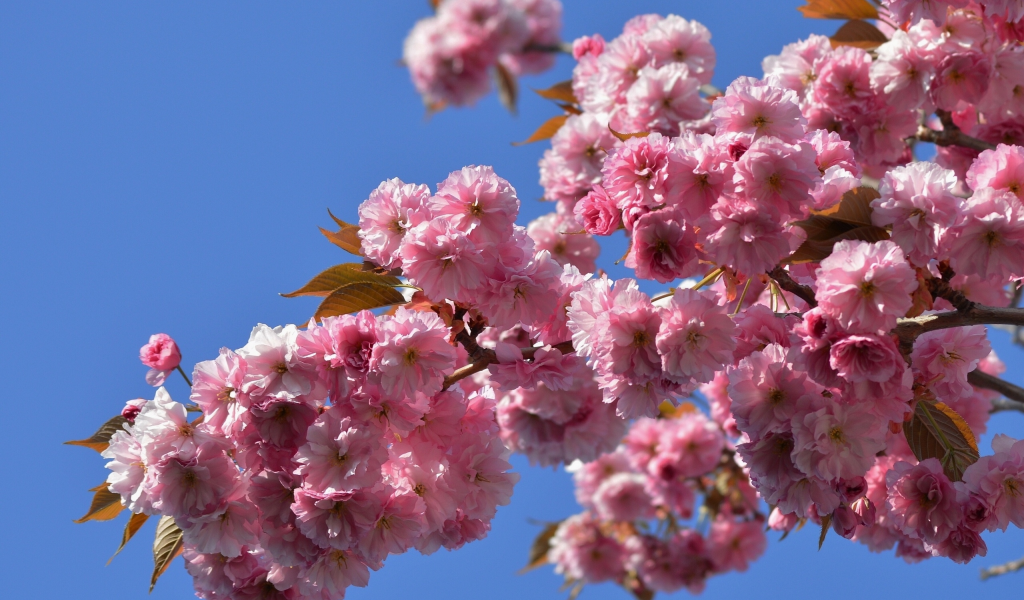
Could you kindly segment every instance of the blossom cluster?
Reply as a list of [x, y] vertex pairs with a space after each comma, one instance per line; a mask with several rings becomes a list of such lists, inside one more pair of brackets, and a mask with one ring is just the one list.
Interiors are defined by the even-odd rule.
[[427, 106], [435, 109], [448, 105], [464, 105], [473, 103], [489, 91], [492, 70], [498, 65], [512, 75], [541, 73], [554, 64], [553, 54], [560, 42], [562, 7], [560, 0], [443, 0], [438, 5], [436, 14], [418, 21], [405, 40], [403, 56], [415, 86]]
[[[758, 511], [759, 499], [735, 459], [721, 428], [689, 405], [681, 414], [671, 413], [668, 418], [637, 418], [619, 448], [590, 463], [573, 463], [577, 500], [586, 510], [563, 521], [552, 536], [549, 558], [568, 583], [594, 583], [612, 580], [634, 591], [671, 592], [684, 588], [698, 594], [710, 576], [731, 571], [743, 571], [767, 549], [764, 518]], [[705, 533], [684, 524], [699, 508], [709, 513], [710, 525]]]

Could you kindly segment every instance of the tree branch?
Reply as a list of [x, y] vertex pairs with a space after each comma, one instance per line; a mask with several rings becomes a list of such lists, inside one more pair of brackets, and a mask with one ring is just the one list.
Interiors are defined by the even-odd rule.
[[[449, 376], [445, 378], [443, 388], [441, 389], [447, 389], [453, 384], [488, 368], [489, 365], [498, 363], [497, 357], [494, 351], [486, 348], [480, 348], [481, 352], [478, 358], [472, 362], [456, 370]], [[571, 341], [567, 341], [552, 346], [553, 349], [557, 349], [564, 354], [575, 352]], [[536, 352], [539, 348], [534, 347], [521, 349], [524, 359], [528, 360], [532, 360]]]
[[1003, 412], [1014, 411], [1024, 413], [1024, 404], [1019, 403], [1004, 397], [993, 398], [991, 402], [991, 408], [989, 412], [991, 414], [999, 412]]
[[974, 370], [968, 374], [968, 382], [975, 387], [982, 388], [998, 392], [1011, 401], [1018, 403], [1024, 408], [1024, 389], [1014, 384], [979, 370]]
[[813, 291], [810, 287], [799, 284], [793, 280], [787, 271], [780, 266], [777, 266], [767, 273], [778, 285], [782, 289], [791, 293], [805, 301], [812, 308], [818, 306]]
[[910, 318], [900, 319], [895, 331], [899, 339], [901, 347], [912, 348], [916, 338], [922, 334], [932, 331], [963, 326], [991, 324], [1014, 325], [1024, 325], [1024, 309], [993, 307], [972, 303], [967, 310], [950, 311]]
[[525, 46], [522, 51], [524, 53], [534, 52], [545, 53], [562, 53], [572, 55], [572, 44], [565, 42], [556, 44], [548, 44], [530, 43]]
[[985, 569], [982, 569], [980, 576], [981, 580], [985, 580], [991, 577], [1002, 575], [1020, 570], [1024, 567], [1024, 558], [1019, 559]]
[[934, 143], [938, 146], [958, 146], [978, 151], [991, 150], [996, 148], [996, 146], [982, 140], [967, 135], [952, 121], [952, 116], [948, 111], [936, 110], [936, 114], [942, 123], [943, 127], [942, 131], [936, 131], [922, 125], [918, 130], [917, 139], [921, 141]]

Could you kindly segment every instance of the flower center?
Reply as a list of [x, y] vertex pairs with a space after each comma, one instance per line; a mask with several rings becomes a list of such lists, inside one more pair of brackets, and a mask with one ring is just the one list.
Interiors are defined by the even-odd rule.
[[834, 443], [839, 444], [845, 442], [845, 436], [842, 430], [839, 426], [833, 426], [828, 433], [830, 440]]
[[786, 393], [782, 390], [775, 388], [771, 388], [768, 393], [767, 397], [769, 403], [773, 406], [777, 406], [783, 402], [786, 398]]
[[418, 352], [416, 348], [409, 348], [404, 355], [403, 359], [406, 365], [415, 365], [418, 357]]
[[642, 347], [646, 346], [649, 342], [649, 336], [645, 330], [639, 330], [634, 333], [633, 340], [633, 346], [638, 347]]
[[283, 374], [287, 372], [289, 370], [288, 369], [285, 363], [280, 363], [272, 367], [274, 371], [279, 374]]
[[860, 284], [860, 295], [865, 298], [869, 298], [872, 297], [876, 290], [876, 286], [870, 281], [865, 281]]

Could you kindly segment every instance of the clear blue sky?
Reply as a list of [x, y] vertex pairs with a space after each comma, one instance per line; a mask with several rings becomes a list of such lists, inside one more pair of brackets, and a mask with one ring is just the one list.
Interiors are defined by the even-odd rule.
[[[359, 202], [385, 177], [433, 185], [464, 164], [490, 164], [516, 187], [523, 201], [522, 225], [550, 208], [535, 201], [541, 195], [536, 164], [545, 144], [514, 148], [508, 142], [525, 138], [555, 107], [525, 92], [518, 119], [507, 115], [492, 96], [473, 109], [443, 112], [427, 122], [407, 75], [397, 64], [406, 31], [429, 11], [426, 0], [303, 2], [6, 2], [0, 4], [0, 305], [4, 319], [0, 347], [6, 426], [0, 440], [4, 465], [0, 479], [0, 571], [4, 598], [118, 599], [144, 597], [151, 569], [151, 524], [108, 568], [103, 566], [119, 542], [123, 521], [73, 525], [106, 473], [97, 454], [59, 442], [86, 436], [131, 398], [152, 395], [136, 353], [150, 333], [165, 331], [179, 340], [188, 363], [214, 357], [220, 346], [240, 347], [254, 324], [301, 322], [313, 312], [314, 301], [278, 297], [345, 257], [316, 231], [330, 223], [326, 208], [352, 221]], [[746, 573], [711, 580], [705, 598], [784, 595], [788, 598], [947, 597], [982, 594], [1014, 598], [1024, 583], [1024, 574], [980, 584], [977, 568], [1024, 555], [1024, 534], [988, 535], [989, 557], [964, 568], [939, 559], [914, 567], [831, 536], [820, 553], [810, 528], [770, 545], [768, 554]], [[577, 511], [566, 473], [532, 468], [515, 461], [523, 475], [510, 507], [500, 510], [490, 537], [454, 553], [393, 556], [365, 590], [351, 589], [349, 598], [477, 599], [562, 598], [549, 567], [516, 577], [536, 528], [527, 519], [557, 520]], [[812, 32], [831, 33], [838, 23], [801, 19], [794, 0], [671, 1], [565, 0], [566, 39], [595, 32], [614, 38], [625, 20], [640, 12], [678, 13], [710, 27], [720, 60], [714, 82], [722, 88], [738, 75], [760, 75], [760, 58]], [[153, 599], [189, 597], [192, 588], [179, 560], [157, 586]], [[998, 332], [992, 335], [1016, 382], [1022, 383], [1023, 353]], [[571, 61], [563, 57], [554, 70], [523, 85], [539, 88], [569, 77]], [[994, 418], [993, 427], [1021, 437], [1024, 414]], [[600, 586], [585, 589], [583, 599], [626, 598], [619, 588]], [[622, 241], [610, 243], [603, 266], [622, 254]], [[187, 394], [184, 384], [171, 378], [171, 393], [180, 400]]]

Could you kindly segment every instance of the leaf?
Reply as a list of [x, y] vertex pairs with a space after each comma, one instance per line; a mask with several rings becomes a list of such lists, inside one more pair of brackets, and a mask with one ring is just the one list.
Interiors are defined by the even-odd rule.
[[961, 481], [965, 469], [979, 459], [978, 447], [973, 433], [963, 418], [951, 408], [942, 403], [919, 399], [911, 420], [903, 423], [904, 433], [910, 447], [919, 461], [929, 458], [936, 458], [942, 463], [944, 471], [951, 481]]
[[568, 115], [558, 115], [547, 120], [539, 127], [534, 132], [529, 138], [521, 142], [512, 142], [515, 147], [549, 139], [554, 136], [567, 120]]
[[87, 447], [102, 453], [108, 447], [111, 437], [118, 431], [123, 429], [123, 425], [128, 422], [123, 416], [118, 415], [105, 422], [91, 437], [82, 440], [68, 441], [63, 443], [67, 445], [73, 445]]
[[321, 227], [320, 230], [323, 234], [331, 242], [350, 253], [362, 257], [361, 240], [358, 235], [359, 227], [348, 223], [336, 217], [328, 210], [331, 217], [338, 225], [340, 229], [336, 232], [332, 232]]
[[123, 534], [122, 541], [114, 554], [108, 561], [107, 565], [121, 552], [128, 542], [138, 531], [148, 519], [150, 517], [143, 513], [133, 513], [125, 527]]
[[583, 111], [575, 105], [566, 103], [557, 103], [558, 106], [564, 110], [567, 114], [572, 115], [579, 115], [583, 113]]
[[510, 72], [505, 66], [499, 62], [495, 64], [494, 77], [498, 92], [498, 97], [504, 107], [514, 116], [517, 112], [518, 84], [515, 75]]
[[830, 37], [831, 44], [833, 48], [840, 46], [852, 46], [868, 50], [873, 49], [889, 40], [877, 27], [863, 20], [855, 19], [847, 22], [840, 27], [834, 35]]
[[682, 402], [677, 406], [666, 400], [661, 403], [658, 408], [660, 417], [664, 419], [677, 419], [683, 416], [697, 411], [696, 406], [691, 402], [686, 401]]
[[534, 92], [546, 99], [572, 104], [579, 103], [574, 94], [572, 80], [567, 80], [555, 84], [546, 89], [540, 90], [534, 89]]
[[820, 551], [823, 545], [823, 544], [831, 525], [832, 517], [831, 513], [821, 518], [822, 524], [821, 531], [819, 537], [819, 541], [818, 550]]
[[441, 2], [441, 0], [428, 0], [429, 3], [432, 9], [437, 10]]
[[368, 282], [357, 282], [344, 285], [335, 290], [322, 301], [313, 318], [317, 320], [330, 316], [335, 316], [354, 313], [363, 310], [370, 310], [392, 305], [405, 303], [405, 297], [392, 286]]
[[91, 520], [100, 521], [106, 521], [115, 518], [124, 508], [121, 502], [121, 498], [120, 494], [113, 493], [108, 490], [106, 482], [98, 486], [90, 489], [94, 494], [89, 510], [83, 517], [74, 521], [76, 523], [83, 523]]
[[875, 19], [879, 16], [877, 10], [866, 0], [807, 0], [807, 5], [798, 8], [806, 18], [831, 19]]
[[555, 522], [547, 525], [537, 536], [532, 544], [529, 552], [528, 563], [518, 574], [523, 574], [541, 566], [547, 563], [548, 559], [547, 557], [550, 549], [550, 542], [562, 522]]
[[173, 517], [164, 515], [158, 522], [153, 546], [154, 564], [154, 569], [151, 580], [150, 593], [152, 592], [159, 577], [164, 573], [171, 562], [183, 551], [183, 534], [176, 524]]
[[647, 137], [651, 132], [624, 133], [618, 132], [613, 129], [609, 126], [608, 129], [615, 137], [624, 142], [631, 138], [642, 137]]
[[345, 285], [359, 282], [376, 283], [389, 286], [396, 286], [402, 283], [397, 277], [381, 274], [370, 271], [364, 271], [364, 263], [346, 263], [331, 267], [317, 275], [301, 288], [291, 293], [281, 294], [281, 296], [289, 298], [301, 296], [327, 296], [339, 288]]
[[807, 233], [807, 238], [801, 245], [785, 262], [792, 264], [811, 262], [819, 262], [830, 255], [835, 243], [844, 240], [859, 240], [874, 242], [889, 239], [889, 234], [885, 229], [874, 226], [871, 219], [871, 201], [880, 196], [876, 190], [866, 187], [860, 187], [846, 193], [838, 204], [824, 210], [813, 210], [808, 218], [794, 223]]

